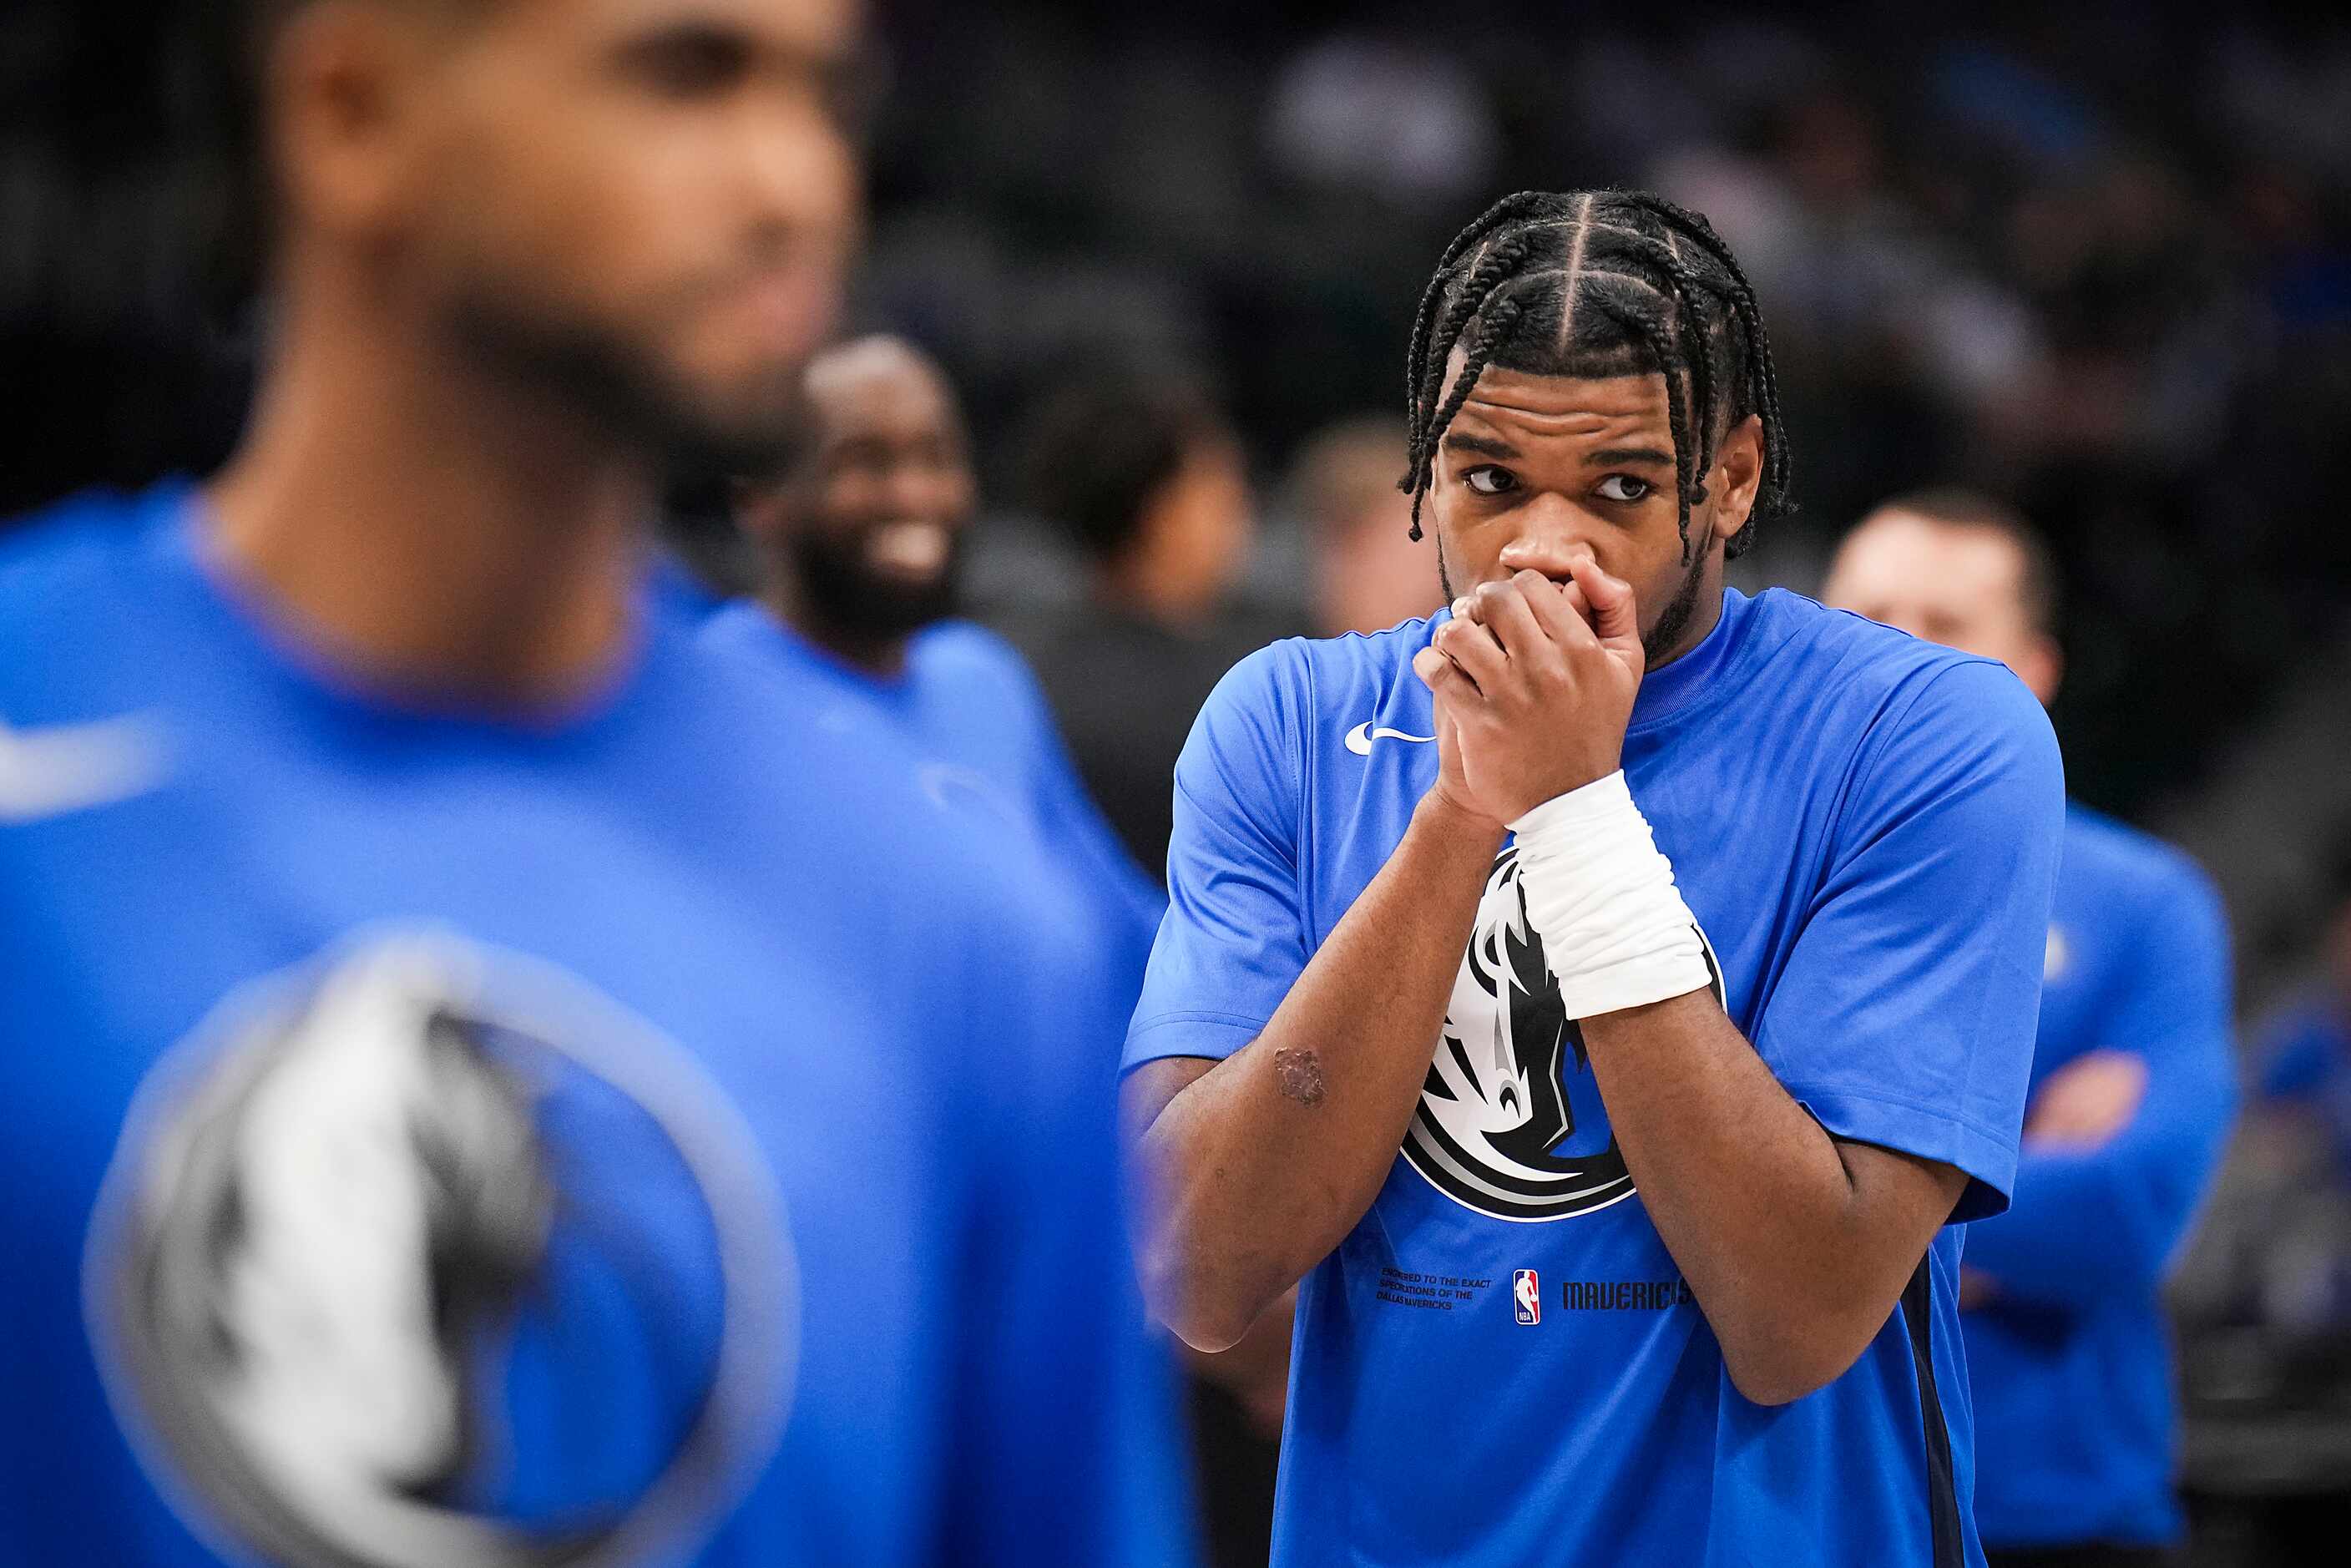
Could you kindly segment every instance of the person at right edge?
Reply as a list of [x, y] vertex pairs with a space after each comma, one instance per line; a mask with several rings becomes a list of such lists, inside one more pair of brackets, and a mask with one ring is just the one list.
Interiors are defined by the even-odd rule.
[[[1961, 1277], [1962, 1322], [1979, 1414], [1978, 1518], [1992, 1563], [2004, 1568], [2135, 1568], [2175, 1562], [2184, 1523], [2172, 1487], [2179, 1431], [2162, 1283], [2218, 1166], [2234, 1104], [2230, 948], [2224, 912], [2205, 873], [2173, 847], [2075, 804], [2069, 806], [2044, 976], [2032, 1085], [2011, 1211], [1970, 1231]], [[2022, 518], [1988, 496], [1941, 490], [1886, 501], [1843, 542], [1823, 597], [1915, 634], [2006, 663], [2046, 704], [2062, 674], [2054, 632], [2056, 580], [2044, 547]]]
[[1278, 643], [1238, 665], [1205, 707], [1176, 768], [1170, 900], [1125, 1051], [1124, 1113], [1153, 1194], [1142, 1257], [1147, 1297], [1177, 1334], [1204, 1350], [1229, 1343], [1299, 1281], [1292, 1382], [1274, 1531], [1278, 1564], [1940, 1568], [1984, 1563], [1971, 1512], [1972, 1428], [1957, 1309], [1961, 1225], [2003, 1210], [2013, 1182], [2064, 810], [2062, 767], [2045, 713], [2011, 671], [1774, 591], [1750, 598], [1724, 585], [1723, 563], [1788, 503], [1787, 446], [1761, 311], [1731, 251], [1700, 216], [1637, 191], [1510, 196], [1453, 242], [1424, 296], [1408, 359], [1406, 486], [1433, 527], [1448, 610], [1373, 636]]

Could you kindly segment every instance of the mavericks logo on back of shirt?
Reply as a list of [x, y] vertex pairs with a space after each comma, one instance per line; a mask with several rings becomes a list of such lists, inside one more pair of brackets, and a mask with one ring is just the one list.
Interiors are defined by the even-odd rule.
[[[1576, 1021], [1568, 1019], [1541, 940], [1527, 920], [1516, 848], [1504, 849], [1489, 875], [1420, 1102], [1401, 1151], [1413, 1169], [1452, 1199], [1479, 1213], [1512, 1221], [1551, 1221], [1592, 1212], [1633, 1197], [1634, 1186], [1608, 1123]], [[1700, 931], [1718, 1001], [1728, 1004], [1719, 965]]]
[[287, 1568], [528, 1568], [663, 1560], [707, 1531], [775, 1448], [789, 1400], [797, 1346], [795, 1267], [779, 1200], [747, 1127], [694, 1061], [650, 1025], [551, 967], [437, 931], [381, 930], [228, 999], [149, 1081], [130, 1119], [99, 1205], [86, 1259], [87, 1310], [117, 1411], [162, 1489], [205, 1533]]

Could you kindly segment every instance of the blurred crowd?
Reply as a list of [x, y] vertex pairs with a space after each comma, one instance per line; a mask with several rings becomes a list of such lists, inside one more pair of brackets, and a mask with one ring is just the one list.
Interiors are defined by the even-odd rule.
[[[1517, 5], [1194, 6], [1162, 15], [1030, 0], [984, 7], [903, 0], [880, 7], [886, 50], [873, 134], [874, 232], [862, 283], [867, 314], [935, 350], [969, 400], [991, 500], [1021, 511], [1019, 424], [1040, 397], [1103, 361], [1176, 368], [1223, 403], [1248, 472], [1272, 478], [1331, 421], [1395, 406], [1401, 343], [1431, 255], [1494, 191], [1645, 183], [1708, 214], [1750, 263], [1778, 340], [1803, 510], [1752, 561], [1755, 577], [1808, 583], [1837, 531], [1893, 487], [1963, 478], [2011, 497], [2052, 532], [2067, 580], [2074, 677], [2061, 716], [2076, 789], [2101, 805], [2137, 813], [2188, 792], [2314, 647], [2337, 638], [2351, 546], [2326, 515], [2351, 463], [2331, 430], [2351, 382], [2351, 34], [2325, 23], [2143, 4], [1970, 15], [1906, 4], [1782, 17], [1710, 10], [1570, 26]], [[199, 324], [208, 267], [184, 242], [204, 217], [205, 94], [152, 0], [32, 0], [0, 17], [0, 338], [43, 398], [0, 489], [11, 510], [95, 472], [132, 479], [224, 451], [239, 407], [240, 346]], [[980, 566], [982, 591], [1010, 603], [1071, 598], [1079, 572], [1003, 529]], [[1278, 607], [1302, 611], [1300, 535], [1276, 506], [1249, 586]]]
[[[1741, 580], [1812, 587], [1841, 532], [1888, 492], [1959, 480], [2013, 499], [2051, 539], [2070, 679], [2055, 711], [2075, 795], [2139, 821], [2182, 810], [2304, 685], [2351, 671], [2351, 536], [2335, 517], [2351, 464], [2351, 27], [2152, 4], [1998, 8], [1991, 18], [1903, 3], [1811, 18], [1703, 9], [1604, 19], [1517, 5], [1121, 7], [899, 0], [881, 6], [888, 89], [873, 130], [874, 225], [858, 313], [935, 353], [967, 407], [986, 510], [970, 549], [977, 606], [1032, 658], [1084, 780], [1144, 865], [1165, 856], [1169, 767], [1202, 697], [1234, 658], [1276, 635], [1374, 629], [1434, 607], [1433, 559], [1405, 538], [1397, 384], [1412, 309], [1445, 238], [1499, 191], [1640, 183], [1708, 214], [1749, 264], [1778, 349], [1802, 509], [1740, 565]], [[0, 351], [27, 402], [0, 466], [0, 513], [99, 476], [126, 484], [217, 459], [236, 430], [249, 339], [203, 319], [206, 264], [185, 246], [208, 167], [193, 75], [149, 6], [22, 0], [0, 15]], [[2331, 921], [2242, 922], [2263, 982], [2247, 986], [2248, 1129], [2182, 1281], [2191, 1466], [2213, 1531], [2252, 1543], [2273, 1526], [2255, 1500], [2351, 1492], [2351, 785], [2314, 779], [2311, 811], [2277, 824], [2343, 908]], [[1234, 1376], [1211, 1420], [1261, 1436], [1279, 1413], [1279, 1354]], [[684, 510], [679, 545], [719, 585], [744, 582], [716, 508]]]
[[1761, 576], [1802, 580], [1838, 530], [1894, 486], [1965, 477], [2012, 496], [2055, 533], [2080, 653], [2064, 719], [2074, 780], [2095, 800], [2133, 810], [2184, 787], [2299, 649], [2335, 632], [2351, 549], [2324, 517], [2345, 459], [2327, 432], [2351, 363], [2351, 253], [2346, 250], [2351, 50], [2339, 30], [2308, 35], [2217, 13], [2121, 5], [1956, 23], [1949, 8], [1896, 5], [1823, 20], [1703, 12], [1575, 27], [1479, 0], [1451, 7], [1354, 6], [1335, 25], [1282, 7], [1210, 6], [1174, 18], [1107, 21], [1076, 6], [907, 7], [880, 156], [873, 303], [936, 345], [982, 408], [1015, 409], [1081, 352], [1180, 357], [1215, 371], [1262, 463], [1280, 460], [1332, 416], [1391, 405], [1402, 334], [1431, 254], [1492, 191], [1644, 183], [1708, 214], [1749, 262], [1779, 346], [1804, 510], [1757, 559]]

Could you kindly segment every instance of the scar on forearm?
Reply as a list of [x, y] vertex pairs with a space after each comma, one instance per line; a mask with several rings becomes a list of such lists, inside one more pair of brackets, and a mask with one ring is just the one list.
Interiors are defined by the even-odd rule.
[[1308, 1108], [1319, 1106], [1325, 1099], [1325, 1081], [1319, 1057], [1311, 1049], [1283, 1048], [1276, 1049], [1273, 1059], [1277, 1085], [1283, 1095]]

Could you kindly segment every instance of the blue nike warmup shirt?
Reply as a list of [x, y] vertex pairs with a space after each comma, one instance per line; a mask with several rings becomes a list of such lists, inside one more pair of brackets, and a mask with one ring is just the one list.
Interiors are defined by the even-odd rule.
[[[1982, 1560], [1970, 1516], [1971, 1427], [1955, 1301], [1960, 1233], [1942, 1231], [1889, 1322], [1847, 1374], [1808, 1398], [1765, 1409], [1736, 1393], [1715, 1340], [1635, 1192], [1588, 1070], [1556, 1043], [1566, 1019], [1515, 893], [1516, 856], [1506, 847], [1491, 875], [1417, 1115], [1371, 1211], [1301, 1285], [1276, 1526], [1277, 1563], [1585, 1568], [1601, 1563], [1954, 1568]], [[1956, 1166], [1971, 1177], [1955, 1220], [1997, 1213], [2012, 1182], [2063, 811], [2062, 768], [2044, 715], [2010, 672], [1780, 591], [1725, 595], [1721, 622], [1698, 649], [1645, 678], [1623, 754], [1631, 786], [1718, 960], [1729, 1013], [1789, 1092], [1834, 1134]], [[1397, 843], [1437, 768], [1429, 695], [1409, 667], [1436, 622], [1416, 620], [1380, 635], [1278, 643], [1237, 666], [1204, 709], [1177, 768], [1169, 905], [1125, 1058], [1226, 1057], [1252, 1040]]]
[[0, 542], [0, 987], [8, 1002], [7, 1119], [1, 1147], [0, 1558], [11, 1563], [499, 1568], [528, 1563], [879, 1564], [1182, 1562], [1188, 1513], [1120, 1232], [1111, 1123], [1068, 1009], [1074, 915], [1023, 859], [983, 841], [922, 787], [916, 758], [874, 736], [823, 735], [783, 714], [763, 672], [706, 647], [650, 576], [625, 666], [590, 701], [528, 720], [419, 706], [359, 687], [267, 613], [210, 554], [201, 500], [180, 487], [70, 504]]
[[1995, 1295], [1962, 1318], [1978, 1411], [1977, 1516], [1985, 1539], [2000, 1546], [2170, 1543], [2185, 1527], [2171, 1490], [2179, 1431], [2168, 1332], [2159, 1296], [2164, 1276], [2220, 1159], [2235, 1099], [2230, 947], [2223, 913], [2209, 880], [2181, 853], [2078, 805], [2069, 810], [2047, 949], [2032, 1085], [2092, 1050], [2125, 1051], [2143, 1058], [2149, 1071], [2146, 1097], [2135, 1117], [2111, 1142], [2093, 1150], [2025, 1147], [2010, 1212], [1970, 1231], [1965, 1263], [1988, 1277]]

